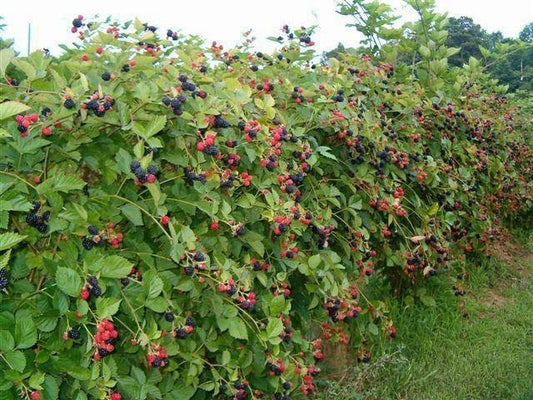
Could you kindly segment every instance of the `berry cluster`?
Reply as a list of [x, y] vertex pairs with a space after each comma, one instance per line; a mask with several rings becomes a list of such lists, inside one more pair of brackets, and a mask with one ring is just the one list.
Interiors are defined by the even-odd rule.
[[205, 183], [207, 179], [206, 178], [206, 173], [204, 173], [196, 174], [191, 166], [188, 166], [184, 168], [184, 178], [185, 182], [191, 185], [196, 181], [197, 181], [201, 183]]
[[7, 275], [7, 271], [5, 268], [1, 268], [0, 271], [0, 290], [6, 289], [9, 284], [9, 280]]
[[82, 245], [86, 250], [90, 250], [95, 246], [100, 246], [104, 245], [105, 241], [104, 236], [100, 234], [96, 226], [92, 225], [91, 225], [87, 228], [89, 236], [83, 237], [82, 240]]
[[87, 280], [87, 282], [83, 289], [82, 289], [80, 293], [80, 297], [84, 300], [88, 300], [91, 294], [97, 297], [101, 296], [102, 292], [101, 288], [99, 285], [98, 279], [94, 276], [90, 276]]
[[83, 25], [83, 17], [82, 15], [78, 15], [77, 18], [73, 19], [72, 24], [71, 32], [74, 33], [76, 33], [80, 27], [81, 28]]
[[141, 164], [138, 160], [131, 161], [130, 168], [131, 172], [137, 177], [135, 183], [140, 186], [146, 183], [153, 183], [157, 178], [158, 171], [157, 166], [153, 165], [149, 165], [146, 169], [142, 168]]
[[164, 368], [169, 364], [167, 350], [159, 345], [155, 344], [157, 345], [153, 345], [152, 350], [148, 353], [146, 357], [149, 368]]
[[295, 101], [297, 104], [301, 103], [305, 101], [305, 97], [302, 95], [303, 89], [300, 87], [294, 87], [291, 96]]
[[30, 114], [25, 116], [21, 115], [17, 115], [14, 120], [18, 123], [17, 128], [19, 132], [21, 137], [26, 137], [30, 134], [29, 129], [31, 125], [32, 124], [38, 122], [39, 118], [37, 114]]
[[246, 383], [242, 382], [238, 382], [234, 384], [234, 388], [236, 389], [236, 392], [234, 392], [233, 397], [234, 400], [241, 400], [246, 399], [247, 395], [247, 390], [248, 386]]
[[80, 333], [78, 329], [72, 328], [73, 329], [69, 329], [63, 336], [64, 341], [65, 340], [69, 340], [69, 339], [73, 340], [77, 340], [80, 339]]
[[279, 357], [276, 361], [270, 360], [267, 361], [267, 366], [269, 371], [269, 375], [272, 376], [279, 376], [286, 370], [286, 366], [283, 364], [283, 360]]
[[291, 321], [289, 317], [286, 317], [282, 319], [283, 325], [283, 330], [281, 334], [280, 333], [280, 338], [286, 343], [290, 343], [293, 335], [293, 331], [291, 325]]
[[[312, 395], [315, 389], [315, 386], [313, 382], [316, 377], [321, 369], [313, 365], [312, 365], [307, 368], [307, 373], [303, 377], [303, 382], [299, 389], [302, 394], [307, 395]], [[300, 372], [300, 368], [296, 368], [296, 372]]]
[[178, 40], [178, 36], [177, 32], [173, 31], [170, 29], [168, 29], [166, 34], [167, 38], [170, 38], [175, 41]]
[[184, 327], [176, 328], [172, 331], [172, 336], [179, 339], [185, 339], [187, 335], [193, 332], [195, 323], [194, 319], [190, 316], [188, 316], [185, 321]]
[[94, 360], [99, 360], [103, 357], [107, 355], [112, 353], [115, 349], [114, 344], [118, 336], [118, 332], [115, 328], [113, 323], [107, 319], [103, 319], [97, 326], [97, 332], [94, 336], [96, 351], [93, 356]]
[[287, 298], [288, 297], [290, 296], [291, 292], [290, 288], [288, 283], [284, 282], [279, 285], [275, 283], [274, 282], [271, 286], [272, 293], [274, 297], [281, 295]]
[[278, 392], [274, 393], [274, 400], [290, 400], [290, 397], [288, 391], [290, 391], [292, 384], [289, 382], [284, 382], [282, 385], [284, 392], [282, 393]]
[[[98, 117], [103, 117], [107, 111], [111, 110], [113, 105], [114, 105], [115, 101], [111, 96], [107, 95], [102, 95], [97, 91], [95, 91], [87, 102], [82, 103], [81, 108], [93, 111], [94, 115]], [[111, 74], [106, 73], [102, 75], [103, 80], [108, 80], [111, 78]], [[106, 74], [110, 75], [108, 79], [104, 79], [104, 75], [106, 77], [108, 76]]]
[[219, 154], [219, 152], [218, 148], [214, 145], [214, 141], [216, 136], [216, 133], [207, 133], [201, 142], [197, 142], [196, 149], [206, 154], [215, 156]]
[[348, 323], [351, 319], [357, 317], [361, 311], [361, 307], [358, 306], [356, 301], [348, 302], [342, 299], [338, 299], [328, 298], [325, 303], [325, 307], [327, 311], [329, 316], [333, 322], [342, 321]]
[[82, 238], [82, 246], [87, 250], [91, 250], [95, 246], [101, 246], [105, 244], [106, 240], [114, 248], [118, 248], [123, 240], [123, 234], [119, 232], [115, 234], [115, 225], [112, 221], [107, 224], [107, 234], [103, 231], [99, 231], [97, 227], [93, 225], [91, 225], [87, 228], [89, 236], [88, 236]]
[[41, 202], [35, 201], [32, 208], [30, 212], [26, 217], [26, 222], [31, 226], [36, 228], [40, 233], [44, 233], [48, 230], [48, 226], [46, 223], [49, 219], [50, 215], [50, 211], [45, 211], [40, 215], [37, 214], [41, 207]]
[[250, 261], [251, 267], [253, 271], [266, 271], [268, 270], [270, 266], [268, 263], [259, 261], [257, 259], [253, 258]]
[[336, 102], [343, 102], [345, 100], [344, 95], [344, 90], [340, 89], [339, 89], [336, 95], [332, 97], [332, 100]]
[[121, 282], [123, 286], [127, 286], [129, 283], [130, 278], [133, 278], [137, 280], [137, 281], [141, 281], [142, 279], [142, 271], [141, 271], [135, 267], [132, 267], [132, 268], [128, 276], [129, 277], [121, 278]]
[[252, 293], [244, 294], [242, 295], [237, 298], [237, 301], [241, 307], [245, 310], [249, 311], [253, 311], [254, 308], [256, 303], [256, 297], [255, 293], [251, 292]]
[[183, 95], [181, 95], [177, 97], [172, 99], [168, 97], [164, 97], [162, 100], [163, 104], [170, 107], [173, 111], [175, 115], [179, 116], [183, 114], [182, 106], [186, 101], [186, 97]]

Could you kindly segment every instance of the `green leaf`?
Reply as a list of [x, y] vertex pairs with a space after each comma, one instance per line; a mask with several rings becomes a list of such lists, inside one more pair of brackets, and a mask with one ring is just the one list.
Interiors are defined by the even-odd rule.
[[120, 209], [125, 216], [136, 226], [140, 226], [144, 225], [141, 212], [140, 212], [139, 208], [131, 204], [127, 204], [121, 207], [120, 208]]
[[231, 336], [237, 339], [242, 339], [247, 340], [248, 338], [248, 334], [247, 329], [245, 324], [240, 318], [236, 317], [232, 318], [229, 324], [229, 332]]
[[58, 398], [59, 392], [59, 388], [56, 380], [51, 376], [46, 376], [44, 382], [42, 386], [43, 388], [44, 400], [57, 400]]
[[153, 299], [147, 299], [145, 305], [152, 310], [159, 313], [163, 312], [168, 309], [168, 304], [164, 298], [160, 297], [157, 297]]
[[188, 246], [190, 248], [194, 248], [194, 246], [196, 239], [195, 235], [191, 228], [187, 226], [182, 226], [181, 232], [181, 236], [182, 242], [185, 242]]
[[0, 351], [4, 351], [13, 350], [15, 345], [14, 339], [12, 335], [9, 331], [5, 330], [0, 330]]
[[321, 261], [321, 256], [318, 254], [312, 255], [314, 256], [309, 257], [308, 262], [310, 268], [312, 269], [316, 269], [320, 263]]
[[283, 324], [280, 318], [274, 317], [273, 318], [269, 318], [269, 321], [266, 328], [266, 332], [268, 336], [268, 338], [277, 338], [282, 333], [283, 329]]
[[7, 101], [0, 104], [0, 120], [2, 120], [10, 117], [24, 112], [31, 108], [22, 103], [14, 101]]
[[336, 156], [330, 153], [331, 149], [329, 147], [325, 146], [319, 146], [321, 147], [317, 147], [315, 151], [322, 156], [337, 161], [337, 160]]
[[81, 190], [86, 184], [82, 179], [74, 175], [70, 174], [57, 174], [52, 177], [46, 180], [37, 187], [37, 192], [40, 194], [44, 194], [52, 192], [62, 192], [67, 193], [74, 190]]
[[434, 298], [426, 295], [421, 295], [420, 298], [421, 302], [426, 306], [430, 307], [434, 307], [436, 306], [436, 302]]
[[68, 295], [73, 297], [77, 297], [81, 291], [82, 285], [82, 280], [78, 273], [74, 270], [69, 268], [63, 267], [58, 267], [56, 273], [56, 281], [57, 285], [61, 291]]
[[5, 75], [7, 67], [15, 57], [15, 52], [14, 50], [9, 48], [5, 48], [5, 49], [0, 50], [0, 79], [4, 80], [2, 79], [6, 76]]
[[100, 267], [101, 276], [105, 278], [123, 278], [129, 275], [134, 264], [124, 258], [120, 256], [112, 255], [114, 256], [105, 257], [97, 262]]
[[159, 115], [153, 117], [148, 124], [145, 129], [145, 135], [146, 135], [145, 139], [146, 139], [154, 135], [164, 128], [166, 124], [166, 115]]
[[0, 251], [9, 249], [9, 248], [13, 247], [20, 242], [26, 238], [28, 236], [19, 235], [21, 234], [11, 232], [7, 232], [7, 233], [0, 234]]
[[147, 291], [147, 297], [148, 299], [155, 298], [160, 294], [163, 289], [163, 282], [159, 276], [155, 275], [154, 274], [148, 282]]
[[17, 350], [15, 351], [9, 351], [4, 353], [4, 356], [8, 362], [10, 366], [10, 367], [17, 371], [22, 373], [24, 371], [26, 364], [26, 360], [22, 351]]
[[112, 298], [98, 298], [96, 301], [96, 313], [99, 318], [108, 318], [112, 316], [118, 312], [120, 306], [121, 300]]
[[373, 323], [369, 323], [367, 328], [369, 332], [373, 335], [378, 335], [379, 331], [377, 326]]
[[28, 316], [22, 318], [17, 315], [15, 323], [15, 341], [18, 349], [25, 349], [30, 347], [34, 345], [37, 341], [37, 331], [36, 327], [32, 318]]

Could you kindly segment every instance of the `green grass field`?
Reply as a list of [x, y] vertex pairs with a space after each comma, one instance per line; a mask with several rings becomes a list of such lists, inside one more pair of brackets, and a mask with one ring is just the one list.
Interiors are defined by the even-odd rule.
[[464, 280], [468, 295], [459, 299], [450, 292], [441, 295], [437, 300], [437, 307], [432, 308], [419, 305], [408, 307], [396, 300], [391, 309], [398, 332], [397, 339], [384, 342], [380, 351], [383, 355], [372, 364], [362, 366], [358, 365], [346, 371], [340, 379], [326, 381], [320, 398], [327, 400], [369, 399], [464, 400], [472, 399], [503, 400], [532, 400], [533, 394], [533, 235], [523, 235], [522, 243], [506, 244], [498, 256], [472, 273]]

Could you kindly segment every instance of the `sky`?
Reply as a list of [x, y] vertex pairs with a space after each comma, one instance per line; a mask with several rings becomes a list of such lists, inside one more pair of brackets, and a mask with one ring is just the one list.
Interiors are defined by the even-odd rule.
[[[103, 17], [112, 16], [122, 22], [136, 17], [160, 28], [164, 33], [169, 28], [184, 34], [198, 34], [209, 42], [215, 40], [229, 48], [241, 41], [242, 33], [250, 28], [257, 39], [255, 47], [259, 50], [267, 51], [273, 47], [265, 38], [269, 36], [278, 36], [282, 25], [286, 23], [291, 27], [319, 25], [313, 37], [318, 51], [332, 50], [340, 41], [347, 47], [355, 47], [361, 38], [355, 29], [344, 27], [350, 19], [335, 13], [337, 0], [174, 0], [170, 1], [156, 0], [145, 1], [125, 0], [92, 0], [86, 1], [66, 0], [26, 0], [22, 3], [10, 0], [1, 0], [0, 15], [4, 17], [3, 23], [7, 24], [3, 37], [15, 38], [16, 49], [23, 53], [27, 52], [28, 24], [31, 24], [31, 51], [47, 47], [54, 54], [60, 54], [58, 44], [76, 42], [76, 35], [70, 33], [71, 21], [79, 14], [89, 17], [96, 15]], [[471, 17], [489, 32], [500, 31], [507, 37], [516, 37], [526, 24], [533, 21], [533, 0], [436, 0], [438, 11], [457, 17], [465, 15]], [[413, 15], [402, 0], [381, 0], [394, 7], [405, 20], [413, 19]]]

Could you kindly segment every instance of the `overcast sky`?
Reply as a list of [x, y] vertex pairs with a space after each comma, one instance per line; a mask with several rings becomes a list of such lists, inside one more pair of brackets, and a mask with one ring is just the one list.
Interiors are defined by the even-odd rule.
[[[349, 19], [335, 13], [336, 0], [179, 0], [166, 1], [158, 0], [143, 1], [127, 0], [94, 0], [82, 1], [26, 0], [19, 2], [12, 0], [1, 0], [0, 13], [7, 27], [3, 36], [15, 38], [17, 50], [26, 53], [28, 24], [31, 23], [32, 31], [31, 50], [47, 47], [57, 54], [57, 44], [73, 42], [76, 36], [70, 33], [71, 20], [79, 14], [89, 17], [97, 14], [103, 17], [111, 15], [122, 21], [136, 17], [158, 27], [163, 31], [169, 28], [183, 33], [200, 35], [209, 41], [216, 40], [229, 48], [240, 40], [242, 32], [252, 28], [253, 35], [257, 37], [256, 48], [269, 50], [265, 37], [279, 35], [281, 26], [286, 23], [293, 27], [318, 25], [319, 29], [313, 37], [318, 51], [329, 50], [341, 42], [347, 47], [356, 46], [360, 38], [354, 28], [346, 28]], [[436, 0], [439, 12], [447, 12], [451, 16], [469, 16], [489, 31], [500, 31], [506, 36], [515, 38], [526, 24], [533, 21], [533, 0]], [[407, 19], [413, 18], [401, 0], [385, 0]]]

